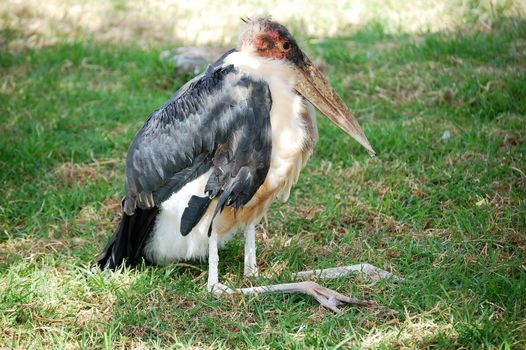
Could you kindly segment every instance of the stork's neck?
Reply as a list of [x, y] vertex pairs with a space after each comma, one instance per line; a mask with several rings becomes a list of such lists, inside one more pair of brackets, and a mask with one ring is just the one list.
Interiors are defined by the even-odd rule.
[[279, 81], [279, 83], [287, 85], [291, 90], [295, 82], [293, 71], [288, 64], [283, 61], [259, 56], [252, 52], [238, 51], [234, 51], [224, 59], [225, 64], [231, 64], [240, 70], [255, 78], [266, 81], [270, 85]]

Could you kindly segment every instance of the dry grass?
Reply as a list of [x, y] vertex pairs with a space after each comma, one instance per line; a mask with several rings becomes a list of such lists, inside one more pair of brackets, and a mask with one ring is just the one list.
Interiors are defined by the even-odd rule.
[[21, 39], [8, 42], [10, 47], [41, 47], [88, 37], [98, 41], [122, 43], [126, 42], [148, 47], [160, 44], [231, 44], [235, 42], [238, 28], [241, 24], [240, 18], [266, 14], [272, 15], [275, 19], [286, 23], [303, 36], [314, 37], [338, 36], [344, 33], [350, 33], [370, 23], [379, 23], [389, 32], [453, 31], [469, 22], [476, 23], [479, 28], [489, 29], [498, 16], [516, 16], [525, 12], [526, 6], [523, 1], [486, 0], [476, 4], [466, 0], [383, 1], [379, 0], [311, 1], [298, 0], [288, 1], [213, 1], [209, 0], [193, 1], [116, 1], [94, 0], [87, 1], [57, 0], [42, 1], [34, 0], [5, 0], [0, 5], [0, 27], [22, 32]]
[[[0, 116], [0, 181], [0, 346], [29, 349], [276, 348], [525, 348], [525, 238], [526, 148], [524, 83], [526, 55], [524, 20], [517, 17], [523, 1], [338, 1], [332, 7], [325, 2], [200, 2], [48, 1], [4, 1], [0, 3]], [[207, 262], [184, 262], [164, 267], [144, 267], [90, 275], [85, 272], [119, 221], [123, 181], [122, 163], [130, 140], [150, 111], [164, 102], [189, 75], [174, 75], [175, 63], [159, 57], [174, 45], [198, 43], [230, 44], [234, 39], [239, 17], [267, 11], [299, 32], [299, 41], [325, 68], [326, 73], [364, 126], [379, 155], [371, 160], [323, 118], [319, 120], [321, 142], [291, 195], [290, 203], [274, 205], [257, 234], [258, 264], [263, 276], [255, 280], [241, 279], [243, 242], [235, 239], [221, 251], [221, 279], [231, 287], [288, 281], [292, 272], [367, 261], [406, 278], [397, 284], [385, 280], [373, 285], [358, 276], [332, 281], [327, 286], [357, 297], [373, 299], [377, 305], [368, 309], [350, 308], [336, 318], [303, 296], [239, 297], [216, 299], [206, 293]]]

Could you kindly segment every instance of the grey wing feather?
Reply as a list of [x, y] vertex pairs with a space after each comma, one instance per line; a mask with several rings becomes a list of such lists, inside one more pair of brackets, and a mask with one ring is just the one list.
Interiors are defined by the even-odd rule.
[[[263, 182], [269, 167], [271, 148], [269, 112], [272, 104], [268, 85], [264, 82], [255, 80], [243, 74], [230, 65], [226, 66], [215, 64], [210, 67], [205, 74], [196, 78], [188, 83], [179, 91], [164, 106], [152, 113], [131, 144], [128, 153], [126, 164], [126, 181], [127, 193], [124, 205], [125, 212], [130, 215], [139, 207], [145, 209], [157, 206], [187, 183], [214, 167], [213, 175], [206, 186], [211, 199], [228, 188], [233, 190], [228, 196], [227, 205], [241, 206], [249, 200]], [[222, 162], [221, 170], [217, 166]]]

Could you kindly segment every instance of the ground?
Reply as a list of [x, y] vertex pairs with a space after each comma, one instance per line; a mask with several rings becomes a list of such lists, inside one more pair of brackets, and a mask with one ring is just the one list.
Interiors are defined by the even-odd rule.
[[128, 348], [467, 348], [522, 349], [526, 347], [526, 27], [524, 17], [495, 15], [454, 28], [415, 32], [388, 30], [377, 22], [366, 23], [341, 35], [305, 36], [300, 43], [312, 57], [323, 63], [327, 75], [360, 122], [379, 156], [371, 159], [359, 145], [319, 115], [320, 141], [287, 204], [275, 203], [257, 233], [258, 262], [262, 277], [249, 281], [242, 280], [243, 242], [235, 240], [219, 253], [222, 281], [231, 287], [290, 281], [293, 271], [367, 262], [403, 277], [402, 282], [384, 281], [374, 284], [359, 277], [343, 278], [325, 284], [352, 297], [371, 299], [376, 304], [368, 308], [346, 308], [344, 314], [336, 316], [319, 307], [312, 299], [299, 295], [217, 298], [206, 292], [207, 262], [190, 262], [161, 267], [143, 267], [87, 276], [86, 271], [117, 224], [123, 192], [123, 163], [128, 144], [150, 112], [165, 102], [191, 75], [174, 76], [175, 66], [159, 54], [173, 45], [160, 41], [146, 48], [131, 41], [102, 40], [92, 36], [47, 40], [44, 32], [33, 37], [11, 20], [0, 33], [0, 348]]

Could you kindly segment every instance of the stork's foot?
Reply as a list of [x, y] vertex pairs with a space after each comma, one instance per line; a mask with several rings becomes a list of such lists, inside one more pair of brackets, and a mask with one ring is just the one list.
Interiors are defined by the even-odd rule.
[[354, 299], [344, 295], [336, 291], [322, 286], [315, 282], [309, 281], [298, 283], [298, 292], [302, 292], [311, 296], [323, 306], [328, 309], [336, 313], [341, 313], [341, 310], [337, 307], [342, 304], [346, 304], [358, 306], [369, 306], [373, 304], [370, 301]]
[[372, 302], [350, 298], [335, 291], [322, 286], [312, 281], [303, 281], [305, 282], [290, 283], [257, 287], [237, 289], [233, 292], [239, 292], [246, 295], [255, 295], [265, 293], [279, 292], [286, 293], [303, 293], [311, 296], [323, 306], [328, 309], [336, 313], [340, 313], [341, 311], [338, 307], [339, 305], [344, 304], [363, 306], [367, 306], [372, 305]]

